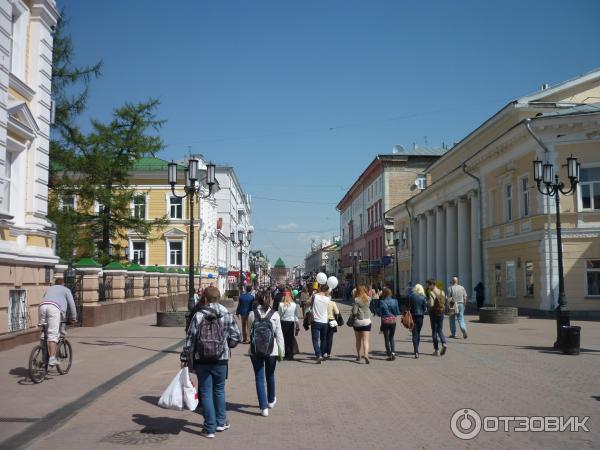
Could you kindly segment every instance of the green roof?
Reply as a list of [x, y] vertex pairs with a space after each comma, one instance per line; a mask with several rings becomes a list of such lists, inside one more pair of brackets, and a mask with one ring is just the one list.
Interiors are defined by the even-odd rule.
[[277, 262], [276, 262], [274, 267], [277, 268], [286, 268], [286, 266], [282, 259], [280, 258], [278, 258]]
[[100, 268], [103, 266], [91, 258], [83, 258], [73, 264], [73, 267], [78, 268]]
[[[133, 168], [134, 171], [166, 171], [168, 168], [168, 163], [170, 162], [156, 157], [142, 157], [135, 161]], [[180, 165], [181, 171], [185, 167]]]
[[112, 262], [105, 266], [104, 269], [105, 270], [126, 270], [127, 268], [122, 264], [117, 261], [112, 261]]

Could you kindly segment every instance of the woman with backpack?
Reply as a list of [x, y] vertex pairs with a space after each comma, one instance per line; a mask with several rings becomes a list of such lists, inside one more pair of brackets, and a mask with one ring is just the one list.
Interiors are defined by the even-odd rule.
[[420, 333], [422, 328], [426, 306], [426, 297], [422, 284], [416, 284], [409, 298], [410, 309], [414, 325], [412, 331], [412, 336], [414, 355], [415, 359], [419, 359], [419, 353]]
[[285, 345], [285, 354], [284, 359], [289, 360], [293, 360], [294, 354], [295, 334], [297, 329], [299, 329], [298, 318], [298, 306], [293, 300], [290, 291], [286, 290], [283, 294], [282, 302], [280, 303], [278, 312], [281, 320], [281, 324]]
[[270, 307], [271, 301], [270, 294], [266, 291], [259, 291], [256, 298], [258, 306], [249, 314], [250, 337], [250, 356], [254, 371], [256, 387], [261, 415], [266, 418], [269, 414], [269, 409], [274, 407], [277, 401], [275, 393], [275, 371], [277, 359], [281, 360], [281, 356], [284, 351], [284, 341], [279, 314]]
[[388, 361], [396, 360], [395, 351], [395, 347], [394, 336], [396, 328], [396, 317], [400, 315], [400, 312], [397, 300], [392, 297], [392, 291], [388, 288], [384, 288], [382, 295], [383, 299], [379, 301], [377, 313], [381, 318], [381, 330], [384, 336], [384, 339]]
[[[428, 294], [427, 305], [430, 309], [430, 318], [434, 348], [434, 356], [445, 355], [447, 348], [446, 339], [443, 332], [443, 325], [444, 313], [446, 306], [446, 298], [444, 292], [437, 287], [434, 280], [431, 279], [427, 281], [428, 289]], [[438, 335], [442, 344], [442, 348], [441, 352], [439, 351], [438, 340]]]
[[356, 361], [360, 362], [361, 346], [363, 349], [363, 356], [366, 364], [370, 364], [369, 355], [369, 343], [371, 327], [371, 314], [370, 307], [371, 299], [367, 293], [367, 288], [364, 286], [359, 286], [356, 290], [356, 297], [353, 304], [351, 313], [354, 319], [353, 326], [355, 334], [355, 340], [357, 356]]

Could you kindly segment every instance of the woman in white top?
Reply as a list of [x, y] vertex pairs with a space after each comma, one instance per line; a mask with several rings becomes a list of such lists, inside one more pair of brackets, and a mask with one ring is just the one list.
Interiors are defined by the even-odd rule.
[[[269, 413], [268, 409], [274, 407], [277, 401], [275, 393], [275, 371], [277, 359], [281, 360], [281, 356], [284, 350], [284, 341], [279, 314], [270, 307], [271, 301], [271, 297], [269, 291], [259, 291], [256, 298], [258, 304], [257, 308], [250, 313], [248, 319], [251, 337], [250, 355], [255, 375], [255, 381], [260, 410], [262, 416], [267, 417]], [[263, 356], [257, 355], [260, 345], [255, 341], [258, 341], [258, 332], [253, 332], [253, 328], [256, 318], [256, 313], [261, 319], [270, 318], [274, 340], [272, 350], [269, 355]], [[266, 381], [266, 391], [265, 388], [265, 379]]]
[[298, 305], [293, 300], [290, 291], [286, 289], [283, 294], [283, 298], [279, 306], [278, 312], [281, 320], [281, 324], [285, 345], [285, 354], [284, 359], [289, 360], [293, 360], [294, 354], [295, 332], [299, 329], [298, 318]]

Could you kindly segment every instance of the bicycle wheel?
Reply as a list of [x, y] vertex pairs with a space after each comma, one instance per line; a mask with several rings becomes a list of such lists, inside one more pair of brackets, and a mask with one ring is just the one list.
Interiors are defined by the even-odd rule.
[[71, 368], [72, 362], [72, 348], [70, 342], [66, 340], [62, 340], [57, 347], [57, 355], [58, 363], [56, 367], [60, 375], [67, 374]]
[[41, 382], [45, 379], [47, 372], [47, 363], [46, 352], [41, 345], [36, 345], [32, 350], [29, 359], [29, 374], [32, 381], [37, 384]]

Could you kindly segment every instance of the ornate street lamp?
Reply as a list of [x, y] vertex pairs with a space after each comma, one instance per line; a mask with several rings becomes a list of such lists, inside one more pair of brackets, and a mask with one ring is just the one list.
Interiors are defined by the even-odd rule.
[[[189, 224], [190, 230], [188, 268], [189, 270], [188, 295], [188, 310], [192, 310], [195, 305], [194, 298], [195, 291], [194, 272], [194, 200], [206, 199], [219, 190], [219, 186], [215, 177], [216, 166], [211, 163], [207, 164], [206, 172], [206, 176], [204, 180], [200, 180], [199, 159], [192, 158], [188, 160], [188, 167], [184, 171], [185, 195], [181, 196], [175, 193], [175, 186], [177, 183], [177, 171], [178, 165], [174, 162], [168, 163], [168, 181], [171, 186], [172, 195], [177, 198], [188, 198], [189, 202], [190, 217]], [[208, 192], [202, 195], [202, 183], [199, 181], [204, 181], [208, 187]]]
[[253, 235], [254, 230], [253, 226], [250, 226], [246, 234], [243, 230], [238, 230], [237, 235], [237, 242], [235, 232], [231, 231], [230, 235], [230, 239], [233, 246], [240, 249], [239, 250], [240, 267], [239, 272], [239, 290], [241, 295], [243, 288], [243, 247], [246, 245], [250, 245]]
[[386, 238], [388, 246], [394, 246], [395, 250], [394, 265], [395, 270], [394, 279], [394, 289], [396, 298], [399, 298], [400, 287], [399, 284], [399, 251], [398, 251], [402, 237], [402, 241], [403, 247], [406, 240], [406, 234], [403, 229], [402, 234], [398, 231], [394, 231], [393, 229], [386, 229]]
[[[572, 154], [567, 160], [568, 177], [570, 186], [567, 190], [565, 185], [560, 179], [558, 173], [554, 173], [554, 165], [548, 162], [544, 163], [540, 160], [536, 158], [533, 162], [533, 173], [537, 188], [540, 193], [545, 196], [554, 197], [555, 201], [555, 208], [558, 255], [558, 269], [559, 283], [558, 306], [556, 310], [557, 330], [557, 338], [553, 348], [559, 348], [562, 340], [562, 335], [561, 331], [563, 326], [570, 326], [570, 317], [565, 293], [561, 223], [560, 214], [560, 195], [569, 195], [575, 193], [579, 180], [580, 164]], [[541, 147], [548, 153], [548, 150], [545, 145], [533, 132], [530, 126], [531, 120], [527, 119], [525, 123], [527, 129], [532, 136]]]

